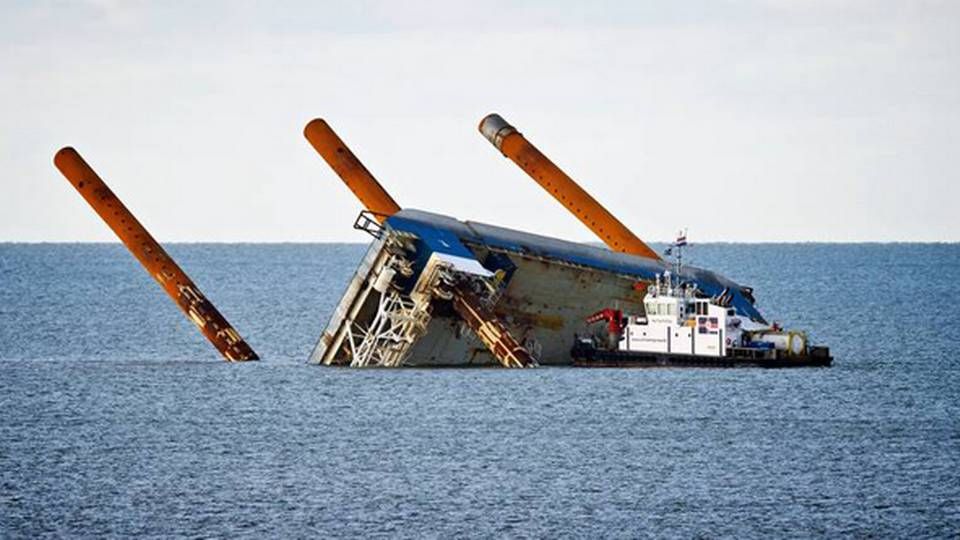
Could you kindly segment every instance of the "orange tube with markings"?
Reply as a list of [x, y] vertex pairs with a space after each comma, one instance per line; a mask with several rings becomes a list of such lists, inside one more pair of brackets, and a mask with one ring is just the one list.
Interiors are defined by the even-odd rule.
[[371, 212], [381, 224], [386, 218], [400, 211], [400, 207], [346, 145], [323, 119], [317, 118], [308, 123], [304, 130], [304, 135], [315, 149], [361, 202], [367, 210]]
[[527, 140], [512, 126], [497, 114], [490, 114], [482, 120], [479, 126], [480, 131], [496, 148], [513, 161], [552, 196], [572, 213], [604, 242], [607, 246], [616, 251], [659, 260], [659, 255], [635, 235], [606, 209]]
[[257, 355], [174, 261], [117, 197], [96, 173], [73, 148], [65, 147], [55, 154], [54, 163], [80, 194], [114, 232], [131, 253], [161, 286], [187, 316], [197, 325], [201, 332], [228, 361], [250, 361], [259, 359]]

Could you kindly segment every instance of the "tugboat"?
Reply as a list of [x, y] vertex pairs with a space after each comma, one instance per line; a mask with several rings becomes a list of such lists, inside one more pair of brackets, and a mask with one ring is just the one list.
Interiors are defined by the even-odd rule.
[[575, 366], [583, 367], [646, 367], [665, 366], [688, 367], [763, 367], [772, 368], [791, 367], [830, 366], [833, 360], [828, 347], [810, 345], [806, 332], [782, 329], [776, 322], [771, 326], [759, 324], [745, 317], [741, 318], [730, 304], [730, 293], [726, 290], [713, 297], [705, 296], [693, 283], [681, 281], [683, 248], [687, 246], [686, 233], [681, 232], [665, 254], [674, 256], [674, 273], [669, 270], [657, 275], [655, 283], [649, 285], [643, 304], [645, 314], [626, 313], [614, 308], [605, 308], [586, 318], [587, 325], [606, 321], [606, 336], [598, 332], [586, 337], [577, 336], [571, 354]]

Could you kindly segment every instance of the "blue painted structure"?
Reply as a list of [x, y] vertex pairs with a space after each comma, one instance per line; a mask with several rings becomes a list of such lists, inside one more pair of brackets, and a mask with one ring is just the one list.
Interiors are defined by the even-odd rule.
[[[386, 225], [389, 229], [415, 234], [426, 248], [418, 253], [418, 260], [428, 256], [431, 251], [462, 257], [477, 257], [470, 247], [483, 247], [586, 267], [631, 277], [645, 281], [654, 281], [657, 275], [672, 269], [669, 263], [612, 251], [603, 248], [470, 221], [461, 221], [451, 217], [413, 209], [405, 209], [387, 218]], [[711, 271], [685, 265], [680, 278], [695, 284], [699, 290], [710, 296], [720, 295], [725, 290], [732, 296], [731, 305], [739, 315], [764, 324], [765, 320], [745, 294], [741, 285]], [[490, 261], [478, 261], [491, 271], [495, 271]]]

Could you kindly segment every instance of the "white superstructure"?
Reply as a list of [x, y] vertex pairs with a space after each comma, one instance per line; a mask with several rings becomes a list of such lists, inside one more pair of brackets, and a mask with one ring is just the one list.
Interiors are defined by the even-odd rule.
[[618, 348], [625, 351], [684, 354], [707, 356], [725, 356], [727, 347], [740, 345], [742, 336], [741, 319], [737, 317], [733, 308], [723, 306], [708, 298], [698, 298], [694, 287], [681, 287], [675, 283], [669, 271], [656, 284], [650, 285], [644, 301], [645, 315], [637, 316], [627, 315]]

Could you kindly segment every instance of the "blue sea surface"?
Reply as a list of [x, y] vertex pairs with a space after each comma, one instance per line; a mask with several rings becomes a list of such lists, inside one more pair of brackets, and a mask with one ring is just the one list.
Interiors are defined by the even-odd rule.
[[227, 365], [120, 244], [0, 244], [0, 537], [79, 536], [302, 537], [306, 536], [711, 537], [954, 537], [960, 530], [960, 244], [708, 244], [693, 247], [692, 261], [755, 288], [759, 308], [769, 319], [808, 330], [814, 340], [831, 346], [835, 367], [791, 370], [719, 369], [354, 370], [306, 365], [307, 357], [366, 247], [346, 244], [172, 244], [167, 248], [264, 360], [258, 363]]

